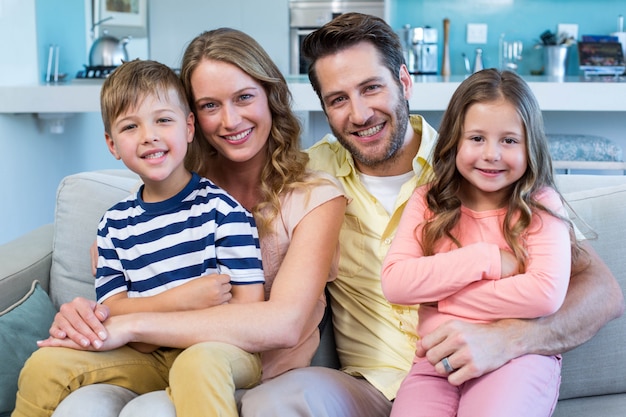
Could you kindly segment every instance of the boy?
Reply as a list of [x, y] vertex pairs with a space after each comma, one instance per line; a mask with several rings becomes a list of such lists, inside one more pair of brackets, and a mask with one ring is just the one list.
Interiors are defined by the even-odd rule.
[[[184, 167], [185, 154], [194, 134], [194, 120], [180, 79], [170, 68], [157, 62], [135, 60], [121, 65], [104, 82], [101, 93], [101, 107], [107, 145], [112, 155], [141, 177], [143, 184], [136, 193], [119, 202], [105, 213], [98, 227], [98, 265], [96, 275], [96, 293], [98, 302], [108, 306], [112, 316], [133, 312], [207, 308], [224, 303], [264, 301], [264, 280], [258, 234], [252, 215], [223, 190]], [[41, 348], [26, 363], [21, 373], [14, 416], [49, 416], [63, 398], [81, 386], [102, 383], [133, 388], [138, 394], [167, 388], [169, 368], [182, 349], [160, 347], [141, 343], [115, 349], [116, 353], [82, 351], [64, 348]], [[247, 366], [261, 379], [261, 366], [258, 354], [246, 354]], [[230, 300], [222, 294], [229, 291], [233, 294]], [[174, 339], [171, 346], [178, 346]]]
[[99, 254], [96, 284], [97, 300], [110, 307], [112, 315], [136, 311], [173, 310], [206, 307], [211, 305], [191, 306], [181, 303], [180, 297], [155, 296], [195, 278], [212, 273], [225, 274], [231, 276], [233, 302], [263, 301], [263, 276], [257, 231], [252, 216], [235, 200], [209, 180], [188, 171], [184, 166], [184, 158], [194, 133], [194, 118], [178, 77], [171, 69], [157, 62], [138, 60], [122, 64], [105, 82], [100, 95], [106, 142], [111, 153], [142, 178], [143, 184], [137, 194], [128, 197], [106, 212], [99, 226], [97, 241]]

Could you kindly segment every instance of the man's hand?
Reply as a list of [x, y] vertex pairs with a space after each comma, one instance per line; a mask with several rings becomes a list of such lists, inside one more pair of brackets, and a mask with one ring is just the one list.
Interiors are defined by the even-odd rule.
[[55, 339], [68, 339], [74, 344], [83, 348], [91, 346], [96, 349], [100, 349], [108, 336], [107, 330], [102, 323], [109, 317], [109, 309], [105, 306], [81, 297], [77, 297], [72, 301], [62, 305], [59, 312], [57, 313], [49, 331], [51, 337]]
[[[509, 327], [504, 324], [505, 320], [488, 324], [470, 323], [458, 320], [452, 320], [441, 325], [435, 330], [420, 340], [417, 345], [417, 356], [426, 357], [440, 375], [448, 375], [448, 381], [453, 385], [457, 386], [469, 380], [483, 375], [500, 367], [517, 356], [510, 351], [515, 342], [510, 336]], [[455, 370], [449, 376], [440, 360], [447, 356], [449, 363]]]

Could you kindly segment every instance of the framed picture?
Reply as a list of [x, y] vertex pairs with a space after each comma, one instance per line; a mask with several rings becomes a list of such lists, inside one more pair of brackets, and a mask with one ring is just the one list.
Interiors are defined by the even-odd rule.
[[105, 26], [121, 26], [139, 28], [145, 29], [147, 20], [147, 0], [95, 0], [96, 4], [95, 10], [99, 13], [98, 20], [101, 21], [106, 20]]

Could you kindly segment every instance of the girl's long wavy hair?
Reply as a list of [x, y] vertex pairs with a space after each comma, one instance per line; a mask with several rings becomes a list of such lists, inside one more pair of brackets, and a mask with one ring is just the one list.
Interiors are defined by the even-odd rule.
[[570, 234], [573, 248], [572, 259], [573, 265], [582, 250], [575, 237], [573, 225], [570, 220], [548, 209], [536, 201], [534, 197], [537, 191], [545, 187], [550, 187], [557, 190], [547, 141], [544, 131], [542, 113], [534, 95], [526, 82], [514, 72], [487, 69], [474, 74], [461, 83], [453, 95], [441, 122], [438, 140], [433, 152], [433, 167], [431, 187], [426, 195], [427, 203], [431, 215], [426, 221], [422, 230], [422, 244], [425, 255], [432, 255], [439, 240], [445, 237], [450, 238], [457, 246], [461, 246], [459, 242], [452, 234], [452, 230], [461, 217], [461, 201], [458, 197], [463, 179], [456, 167], [457, 150], [463, 133], [463, 126], [468, 109], [475, 103], [489, 103], [503, 98], [516, 108], [524, 126], [527, 154], [527, 169], [520, 179], [513, 185], [506, 215], [502, 226], [505, 239], [517, 259], [522, 271], [525, 269], [527, 253], [523, 243], [523, 234], [529, 228], [534, 211], [541, 210], [567, 222], [570, 227]]
[[[306, 182], [307, 178], [306, 166], [308, 161], [308, 154], [301, 150], [299, 137], [301, 132], [299, 121], [291, 109], [292, 97], [283, 75], [262, 47], [250, 36], [240, 31], [229, 28], [221, 28], [202, 33], [190, 42], [183, 57], [180, 75], [192, 110], [197, 114], [191, 81], [192, 73], [203, 60], [215, 60], [235, 65], [262, 85], [267, 95], [272, 119], [272, 124], [268, 140], [266, 160], [260, 177], [262, 200], [252, 210], [260, 233], [267, 232], [269, 226], [280, 210], [279, 194], [290, 190]], [[187, 154], [186, 165], [188, 169], [201, 173], [206, 172], [205, 168], [212, 158], [217, 152], [203, 135], [196, 116], [196, 137]]]

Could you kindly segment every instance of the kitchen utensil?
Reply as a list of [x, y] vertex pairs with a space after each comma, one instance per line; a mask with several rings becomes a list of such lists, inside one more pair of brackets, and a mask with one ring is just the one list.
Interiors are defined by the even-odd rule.
[[49, 49], [46, 74], [45, 77], [45, 83], [58, 83], [64, 80], [67, 74], [59, 74], [59, 59], [60, 47], [57, 45], [50, 44]]
[[483, 51], [480, 47], [475, 50], [475, 55], [474, 70], [472, 71], [476, 72], [480, 71], [484, 68], [482, 55]]
[[540, 36], [541, 42], [542, 40], [543, 45], [557, 45], [557, 35], [548, 30], [545, 30]]
[[546, 45], [543, 47], [544, 55], [544, 75], [553, 76], [559, 78], [563, 78], [566, 73], [566, 67], [568, 47], [567, 45]]
[[441, 74], [444, 76], [451, 76], [450, 63], [449, 36], [450, 24], [449, 18], [444, 18], [443, 23], [443, 49], [442, 66], [442, 70]]
[[418, 27], [410, 29], [408, 40], [409, 46], [407, 66], [411, 74], [436, 74], [438, 70], [437, 37], [437, 29], [426, 26], [427, 27]]
[[104, 67], [117, 66], [128, 60], [128, 53], [126, 49], [126, 44], [130, 43], [131, 37], [127, 36], [121, 39], [116, 38], [108, 34], [107, 31], [103, 31], [104, 35], [95, 40], [90, 50], [89, 59], [89, 65], [92, 67]]
[[500, 40], [500, 66], [502, 69], [506, 69], [514, 71], [518, 71], [519, 63], [522, 59], [523, 45], [522, 41], [518, 40], [505, 40], [503, 33]]
[[464, 61], [465, 70], [467, 75], [471, 74], [471, 67], [470, 62], [468, 56], [464, 53], [462, 53], [462, 57]]

